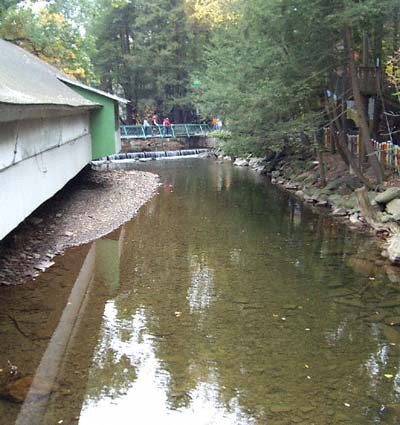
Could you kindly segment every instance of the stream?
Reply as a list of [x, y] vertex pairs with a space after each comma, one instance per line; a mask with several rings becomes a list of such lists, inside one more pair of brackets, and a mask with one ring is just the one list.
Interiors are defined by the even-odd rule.
[[[37, 279], [21, 287], [5, 288], [0, 291], [0, 425], [73, 424], [250, 425], [400, 424], [400, 287], [395, 279], [389, 280], [374, 240], [350, 230], [325, 214], [317, 214], [249, 169], [235, 168], [229, 163], [200, 159], [179, 159], [134, 164], [135, 168], [158, 173], [163, 183], [158, 194], [142, 208], [134, 219], [109, 235], [90, 244], [71, 249], [56, 259], [56, 264]], [[10, 376], [10, 363], [14, 368], [15, 376]]]

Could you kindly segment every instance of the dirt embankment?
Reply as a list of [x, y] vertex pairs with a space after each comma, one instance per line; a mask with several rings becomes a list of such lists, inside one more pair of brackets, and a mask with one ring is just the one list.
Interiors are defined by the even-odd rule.
[[133, 217], [141, 206], [153, 196], [159, 184], [158, 176], [152, 173], [137, 171], [94, 171], [88, 168], [84, 170], [64, 188], [38, 209], [0, 243], [0, 285], [14, 285], [35, 277], [41, 272], [53, 264], [52, 259], [69, 247], [86, 243], [105, 235], [118, 227]]

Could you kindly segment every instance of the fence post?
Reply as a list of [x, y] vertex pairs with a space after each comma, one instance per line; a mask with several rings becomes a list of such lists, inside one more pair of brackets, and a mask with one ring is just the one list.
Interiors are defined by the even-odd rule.
[[390, 165], [392, 168], [393, 164], [393, 155], [394, 151], [393, 147], [393, 143], [390, 143]]
[[190, 135], [186, 124], [184, 124], [184, 125], [188, 138], [190, 138]]

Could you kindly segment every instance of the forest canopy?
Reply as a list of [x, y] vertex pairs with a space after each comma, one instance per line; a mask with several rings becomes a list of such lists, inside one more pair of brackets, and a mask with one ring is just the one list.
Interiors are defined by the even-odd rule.
[[[357, 72], [376, 72], [379, 89], [370, 94], [359, 91], [365, 102], [374, 99], [374, 122], [365, 124], [375, 136], [378, 131], [383, 110], [397, 108], [400, 79], [399, 24], [400, 5], [397, 0], [249, 0], [71, 0], [31, 1], [0, 0], [0, 37], [18, 44], [79, 80], [125, 97], [131, 101], [126, 116], [126, 123], [140, 122], [144, 117], [155, 112], [162, 116], [168, 115], [175, 122], [210, 121], [212, 117], [219, 117], [229, 129], [229, 149], [236, 154], [245, 152], [263, 154], [270, 150], [278, 150], [287, 145], [315, 141], [318, 131], [334, 119], [338, 106], [355, 99], [354, 86]], [[362, 128], [364, 111], [360, 111], [358, 125]]]

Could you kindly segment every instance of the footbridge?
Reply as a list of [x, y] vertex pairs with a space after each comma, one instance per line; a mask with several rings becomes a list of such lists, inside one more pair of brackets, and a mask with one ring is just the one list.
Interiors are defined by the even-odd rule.
[[206, 124], [173, 124], [169, 126], [158, 125], [156, 126], [130, 125], [122, 126], [120, 128], [121, 140], [136, 139], [172, 138], [206, 137], [211, 130], [210, 126]]

